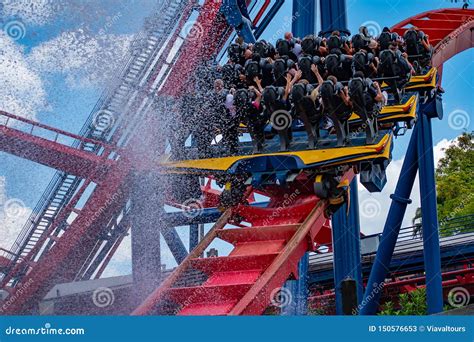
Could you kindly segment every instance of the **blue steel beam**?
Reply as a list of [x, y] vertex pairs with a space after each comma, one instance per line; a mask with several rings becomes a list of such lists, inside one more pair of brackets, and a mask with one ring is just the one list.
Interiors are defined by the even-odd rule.
[[332, 216], [332, 233], [334, 264], [334, 285], [336, 297], [336, 314], [343, 315], [343, 300], [341, 290], [341, 285], [344, 280], [351, 279], [356, 282], [357, 294], [357, 299], [360, 304], [362, 298], [363, 290], [360, 247], [360, 227], [358, 197], [358, 181], [355, 176], [350, 185], [350, 199], [349, 212], [347, 212], [347, 204], [345, 204]]
[[[225, 17], [229, 25], [233, 27], [237, 31], [238, 35], [242, 37], [246, 43], [255, 43], [256, 39], [252, 31], [252, 22], [242, 14], [240, 8], [239, 4], [240, 0], [223, 0], [222, 5], [220, 11]], [[243, 14], [248, 15], [248, 12]]]
[[392, 200], [380, 242], [364, 296], [359, 313], [363, 315], [372, 315], [376, 313], [385, 278], [389, 269], [395, 246], [406, 210], [408, 204], [411, 203], [410, 196], [418, 169], [418, 158], [417, 147], [420, 125], [417, 123], [412, 133], [395, 191], [395, 193], [390, 196]]
[[347, 27], [347, 20], [346, 5], [345, 0], [320, 0], [320, 7], [321, 29], [322, 33], [326, 36], [330, 35], [331, 31], [337, 30], [348, 35], [349, 35], [349, 31]]
[[292, 33], [295, 35], [293, 36], [302, 38], [307, 35], [315, 33], [316, 29], [316, 13], [317, 1], [297, 0], [293, 0], [293, 12]]
[[[194, 217], [190, 215], [185, 215], [182, 211], [165, 213], [162, 217], [163, 220], [167, 226], [188, 226], [194, 224], [198, 224], [213, 223], [217, 221], [222, 214], [220, 210], [216, 208], [206, 208], [200, 211], [198, 215]], [[269, 202], [260, 202], [252, 204], [252, 206], [259, 207], [267, 207]]]
[[440, 254], [439, 234], [438, 225], [434, 159], [433, 154], [433, 146], [431, 121], [424, 109], [431, 108], [423, 104], [419, 107], [422, 114], [419, 118], [418, 147], [418, 158], [422, 216], [422, 226], [426, 280], [426, 289], [428, 314], [440, 313], [443, 309], [443, 297]]
[[174, 227], [167, 227], [161, 230], [162, 235], [178, 265], [185, 259], [188, 254], [188, 252], [185, 246]]
[[293, 280], [285, 282], [284, 288], [291, 293], [289, 303], [281, 308], [281, 315], [289, 316], [290, 315], [307, 315], [308, 307], [308, 296], [309, 292], [308, 287], [308, 275], [309, 257], [309, 253], [306, 253], [299, 262], [298, 267], [298, 272], [299, 276], [297, 280]]
[[189, 242], [189, 252], [190, 252], [198, 245], [199, 241], [199, 225], [197, 224], [191, 224], [189, 227], [189, 237], [190, 235]]

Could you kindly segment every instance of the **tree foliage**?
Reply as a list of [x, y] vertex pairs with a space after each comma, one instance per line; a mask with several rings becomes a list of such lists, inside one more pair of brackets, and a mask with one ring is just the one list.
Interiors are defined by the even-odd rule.
[[451, 218], [470, 214], [474, 214], [474, 132], [468, 133], [466, 132], [457, 138], [455, 143], [445, 149], [445, 157], [440, 160], [436, 171], [438, 216], [441, 223]]
[[381, 311], [379, 315], [427, 315], [426, 294], [426, 288], [419, 288], [409, 293], [403, 293], [399, 295], [398, 306], [393, 302], [391, 301], [386, 302], [383, 306]]
[[[439, 160], [436, 171], [437, 193], [438, 217], [440, 224], [441, 234], [445, 236], [455, 233], [444, 228], [444, 224], [453, 218], [467, 215], [474, 214], [474, 132], [469, 133], [465, 132], [457, 138], [455, 142], [445, 149], [445, 157]], [[422, 225], [421, 218], [421, 208], [418, 208], [412, 221], [414, 226], [413, 237], [421, 236]]]

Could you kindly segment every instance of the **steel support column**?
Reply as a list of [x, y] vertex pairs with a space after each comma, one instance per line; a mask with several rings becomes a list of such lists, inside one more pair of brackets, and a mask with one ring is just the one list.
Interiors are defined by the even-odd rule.
[[161, 217], [164, 212], [162, 194], [164, 191], [161, 176], [153, 172], [138, 172], [133, 175], [131, 195], [131, 221], [132, 263], [132, 268], [134, 283], [134, 300], [141, 301], [157, 287], [161, 278], [160, 236], [160, 232], [164, 221]]
[[320, 6], [321, 30], [324, 35], [329, 35], [332, 31], [337, 30], [344, 33], [349, 34], [349, 31], [347, 27], [347, 21], [346, 4], [345, 0], [320, 0]]
[[316, 22], [317, 0], [293, 0], [293, 11], [292, 32], [295, 37], [303, 37], [310, 34], [314, 34], [316, 30]]
[[417, 124], [412, 133], [400, 174], [394, 194], [390, 196], [392, 201], [384, 227], [382, 235], [373, 266], [368, 280], [364, 298], [361, 303], [359, 313], [363, 315], [372, 315], [376, 313], [386, 277], [407, 206], [411, 202], [410, 197], [418, 169], [418, 157], [417, 148], [418, 136], [420, 129], [420, 124]]
[[334, 275], [336, 302], [336, 314], [343, 315], [343, 300], [341, 290], [341, 285], [344, 280], [351, 279], [356, 282], [357, 300], [359, 303], [362, 297], [363, 291], [360, 249], [360, 228], [358, 198], [358, 191], [357, 178], [354, 178], [350, 185], [350, 201], [349, 210], [347, 213], [347, 204], [345, 204], [332, 216], [332, 231], [334, 264]]
[[422, 216], [422, 226], [424, 253], [424, 260], [426, 276], [426, 290], [428, 314], [440, 313], [443, 309], [443, 296], [441, 270], [441, 265], [439, 237], [435, 176], [435, 169], [433, 151], [431, 120], [428, 116], [428, 113], [423, 113], [423, 104], [420, 117], [419, 115], [418, 150], [418, 158]]
[[291, 280], [286, 282], [284, 286], [284, 291], [286, 291], [290, 294], [289, 298], [285, 298], [284, 294], [282, 298], [288, 299], [288, 303], [285, 302], [281, 309], [281, 315], [306, 315], [308, 310], [308, 275], [309, 257], [309, 253], [306, 253], [299, 262], [298, 267], [298, 272], [299, 276], [297, 280]]
[[179, 264], [185, 259], [188, 254], [187, 250], [185, 246], [177, 232], [175, 227], [162, 227], [161, 233], [173, 256], [178, 264]]
[[189, 242], [189, 252], [190, 252], [198, 245], [199, 241], [199, 225], [197, 224], [191, 224], [189, 227], [189, 237], [190, 235]]

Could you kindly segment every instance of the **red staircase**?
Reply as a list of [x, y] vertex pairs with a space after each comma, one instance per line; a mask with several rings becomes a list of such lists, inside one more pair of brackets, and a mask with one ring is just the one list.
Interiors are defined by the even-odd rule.
[[[271, 302], [273, 292], [282, 286], [289, 277], [298, 278], [298, 262], [307, 251], [313, 250], [316, 242], [327, 240], [328, 222], [324, 214], [327, 203], [319, 200], [314, 196], [308, 196], [301, 204], [284, 209], [285, 214], [281, 216], [285, 222], [284, 224], [238, 228], [225, 228], [227, 223], [232, 223], [232, 218], [236, 213], [240, 216], [249, 214], [256, 218], [256, 210], [260, 210], [260, 219], [268, 218], [269, 208], [252, 208], [241, 206], [228, 210], [215, 225], [199, 245], [165, 281], [158, 289], [153, 292], [141, 306], [134, 311], [133, 315], [159, 314], [196, 315], [261, 315]], [[234, 248], [228, 256], [201, 258], [200, 256], [215, 239], [220, 239], [232, 244]], [[183, 280], [189, 272], [202, 272], [206, 279], [199, 284], [183, 285]], [[285, 215], [292, 211], [294, 215]]]

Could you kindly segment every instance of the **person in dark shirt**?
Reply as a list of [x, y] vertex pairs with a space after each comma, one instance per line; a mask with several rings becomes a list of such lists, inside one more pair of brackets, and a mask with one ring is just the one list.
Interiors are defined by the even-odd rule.
[[263, 111], [263, 107], [261, 103], [261, 92], [256, 87], [252, 86], [247, 89], [241, 89], [237, 90], [234, 96], [234, 104], [236, 112], [236, 116], [241, 119], [248, 128], [253, 144], [253, 153], [260, 153], [263, 151], [264, 143], [264, 131], [265, 125], [268, 120], [264, 115]]
[[359, 71], [354, 74], [354, 76], [349, 83], [349, 94], [354, 111], [361, 119], [366, 131], [366, 143], [370, 144], [374, 142], [375, 136], [377, 129], [376, 118], [381, 109], [384, 98], [378, 83], [373, 81], [369, 78], [366, 78], [362, 72]]
[[352, 113], [352, 105], [349, 96], [347, 87], [345, 87], [333, 76], [329, 76], [326, 81], [323, 82], [320, 89], [321, 96], [323, 103], [323, 109], [326, 116], [327, 114], [335, 126], [337, 137], [337, 146], [340, 147], [345, 146], [348, 141], [348, 120]]

